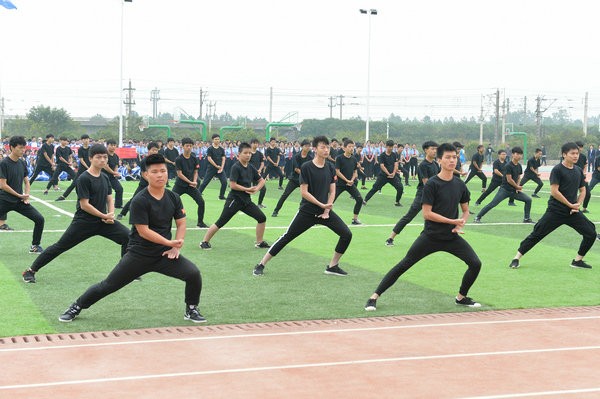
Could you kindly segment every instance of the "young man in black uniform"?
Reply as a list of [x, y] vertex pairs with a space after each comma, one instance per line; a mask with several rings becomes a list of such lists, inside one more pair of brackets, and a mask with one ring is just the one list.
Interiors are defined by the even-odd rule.
[[116, 141], [113, 139], [109, 139], [107, 142], [108, 160], [102, 169], [102, 173], [104, 173], [109, 177], [109, 181], [112, 188], [115, 192], [115, 198], [114, 205], [116, 209], [121, 209], [123, 205], [123, 194], [124, 190], [119, 180], [120, 178], [120, 173], [118, 172], [119, 160], [119, 156], [115, 152], [117, 145]]
[[600, 155], [596, 157], [595, 156], [593, 172], [592, 174], [592, 178], [589, 184], [589, 189], [590, 195], [591, 197], [591, 192], [596, 185], [600, 182]]
[[157, 154], [159, 150], [159, 145], [155, 142], [150, 142], [147, 146], [148, 151], [147, 156], [140, 161], [140, 178], [138, 186], [132, 197], [125, 205], [121, 211], [115, 219], [120, 220], [128, 214], [131, 202], [134, 197], [145, 188], [149, 185], [143, 174], [146, 170], [145, 161], [146, 157], [153, 154]]
[[490, 185], [487, 189], [477, 200], [474, 205], [479, 206], [487, 196], [493, 192], [497, 188], [501, 186], [505, 172], [506, 164], [505, 160], [506, 156], [505, 150], [498, 150], [498, 159], [493, 162], [493, 175], [491, 180]]
[[585, 213], [589, 213], [587, 207], [591, 198], [591, 193], [587, 182], [586, 169], [588, 161], [583, 149], [583, 143], [580, 141], [576, 141], [575, 143], [578, 147], [580, 152], [578, 160], [576, 164], [582, 171], [584, 178], [584, 186], [586, 191], [584, 200], [581, 207], [580, 212]]
[[81, 135], [82, 144], [78, 150], [78, 156], [79, 164], [78, 168], [77, 173], [71, 184], [60, 197], [55, 200], [58, 201], [64, 201], [76, 187], [77, 180], [84, 172], [88, 170], [89, 166], [89, 135], [85, 134]]
[[325, 270], [326, 274], [344, 276], [348, 274], [338, 266], [339, 261], [351, 242], [352, 234], [348, 227], [339, 216], [332, 211], [335, 192], [336, 173], [333, 164], [326, 161], [329, 153], [329, 140], [324, 136], [318, 136], [313, 139], [312, 145], [315, 151], [315, 157], [312, 161], [304, 163], [301, 168], [300, 181], [302, 200], [298, 211], [287, 230], [271, 247], [260, 263], [255, 266], [253, 274], [262, 277], [264, 268], [269, 260], [276, 256], [287, 244], [316, 224], [321, 224], [332, 230], [340, 237], [336, 246], [333, 258]]
[[72, 151], [70, 147], [68, 147], [68, 138], [65, 136], [60, 136], [60, 146], [56, 148], [56, 167], [53, 174], [50, 179], [43, 195], [47, 195], [49, 188], [53, 185], [58, 186], [59, 177], [62, 172], [66, 172], [70, 177], [74, 181], [76, 177], [76, 172], [72, 168], [73, 164], [74, 166]]
[[[527, 162], [526, 168], [524, 172], [523, 178], [520, 183], [521, 186], [524, 186], [527, 181], [531, 180], [537, 183], [537, 187], [534, 192], [531, 196], [533, 198], [539, 198], [538, 193], [541, 189], [543, 187], [543, 183], [540, 178], [539, 168], [541, 165], [541, 149], [536, 149], [534, 156], [530, 158]], [[514, 203], [514, 199], [512, 198], [508, 201]]]
[[283, 173], [279, 167], [280, 151], [277, 145], [276, 139], [273, 137], [271, 137], [270, 142], [270, 147], [265, 150], [266, 165], [267, 165], [263, 174], [262, 178], [268, 177], [271, 172], [275, 171], [279, 177], [279, 190], [284, 190], [282, 186], [284, 177]]
[[457, 159], [455, 168], [454, 173], [454, 177], [460, 179], [468, 174], [468, 172], [463, 172], [462, 167], [462, 163], [460, 159], [460, 152], [464, 147], [460, 142], [456, 141], [452, 143], [457, 149]]
[[400, 143], [398, 143], [396, 155], [398, 159], [398, 174], [402, 173], [403, 176], [405, 180], [405, 186], [410, 186], [409, 181], [410, 172], [407, 168], [408, 166], [407, 161], [404, 156], [404, 150], [405, 146]]
[[175, 163], [176, 159], [180, 155], [178, 149], [174, 148], [175, 142], [173, 138], [167, 138], [167, 145], [164, 149], [164, 155], [169, 175], [169, 179], [175, 179], [177, 176], [177, 171]]
[[425, 158], [419, 165], [417, 169], [417, 173], [419, 180], [416, 193], [415, 198], [408, 211], [397, 223], [394, 227], [390, 236], [385, 243], [386, 246], [394, 246], [393, 240], [404, 228], [407, 224], [411, 222], [414, 218], [422, 209], [422, 202], [423, 188], [429, 179], [437, 175], [440, 171], [439, 166], [435, 159], [437, 154], [438, 143], [432, 141], [427, 141], [421, 146], [425, 154]]
[[487, 178], [483, 172], [482, 168], [484, 161], [484, 154], [483, 156], [484, 148], [483, 144], [477, 147], [477, 152], [473, 155], [469, 169], [469, 173], [465, 181], [465, 185], [475, 176], [479, 177], [482, 182], [482, 192], [485, 192], [486, 186]]
[[557, 228], [563, 225], [567, 225], [583, 236], [577, 255], [570, 265], [571, 267], [591, 269], [592, 267], [583, 261], [583, 258], [591, 248], [596, 238], [596, 232], [595, 225], [579, 210], [586, 193], [584, 175], [582, 170], [576, 165], [580, 152], [576, 143], [567, 143], [562, 146], [561, 151], [564, 160], [552, 169], [550, 177], [551, 193], [546, 212], [535, 226], [532, 233], [521, 243], [518, 251], [509, 268], [518, 268], [520, 258], [524, 255], [540, 241]]
[[394, 141], [389, 139], [386, 143], [386, 151], [379, 156], [380, 171], [378, 175], [375, 183], [367, 194], [363, 203], [365, 206], [372, 196], [384, 186], [389, 183], [396, 189], [396, 197], [394, 206], [401, 207], [400, 201], [403, 193], [403, 187], [401, 182], [397, 175], [398, 167], [398, 159], [393, 152]]
[[[137, 277], [149, 272], [156, 272], [185, 281], [185, 308], [184, 319], [198, 323], [207, 321], [197, 310], [202, 287], [202, 280], [198, 267], [179, 253], [180, 249], [183, 245], [186, 231], [185, 214], [181, 200], [177, 194], [165, 189], [168, 178], [168, 172], [163, 155], [156, 154], [147, 156], [145, 177], [149, 183], [148, 187], [140, 192], [132, 201], [129, 223], [133, 225], [130, 232], [128, 251], [105, 280], [92, 286], [69, 307], [58, 319], [62, 322], [69, 322], [79, 315], [82, 309], [87, 309], [106, 296], [119, 290]], [[174, 218], [177, 227], [175, 239], [172, 239], [171, 226]]]
[[277, 217], [278, 213], [281, 209], [285, 201], [294, 190], [300, 187], [300, 180], [301, 168], [304, 163], [308, 162], [313, 160], [313, 156], [310, 153], [311, 144], [309, 140], [306, 139], [301, 142], [302, 151], [294, 156], [293, 160], [293, 164], [294, 170], [291, 177], [287, 183], [286, 188], [284, 192], [281, 196], [271, 217]]
[[14, 136], [10, 138], [9, 147], [11, 150], [11, 154], [0, 161], [0, 215], [5, 215], [10, 211], [14, 211], [26, 217], [34, 222], [35, 226], [33, 232], [33, 236], [32, 245], [29, 252], [33, 254], [43, 253], [43, 249], [40, 245], [44, 224], [44, 218], [30, 203], [29, 197], [30, 187], [27, 165], [25, 161], [22, 157], [26, 149], [27, 141], [23, 136]]
[[[455, 300], [455, 304], [470, 307], [480, 307], [481, 305], [466, 296], [477, 277], [481, 268], [481, 262], [472, 248], [459, 234], [464, 234], [462, 228], [469, 219], [468, 203], [470, 199], [470, 194], [465, 184], [460, 180], [453, 177], [457, 156], [456, 149], [452, 144], [444, 143], [437, 148], [437, 156], [441, 164], [441, 170], [438, 175], [429, 179], [423, 189], [422, 203], [425, 222], [424, 229], [420, 236], [416, 239], [404, 258], [386, 274], [372, 296], [368, 300], [364, 310], [371, 311], [376, 310], [376, 301], [382, 294], [396, 282], [398, 278], [415, 264], [430, 254], [440, 251], [447, 252], [457, 257], [466, 263], [468, 268], [463, 277], [461, 286]], [[458, 218], [458, 209], [459, 203], [462, 211], [462, 216]]]
[[114, 211], [112, 194], [108, 176], [101, 172], [108, 160], [108, 151], [102, 144], [96, 144], [90, 148], [89, 157], [90, 167], [86, 173], [81, 175], [77, 183], [77, 192], [78, 200], [76, 206], [76, 212], [71, 223], [59, 240], [44, 251], [23, 274], [23, 281], [30, 283], [36, 283], [35, 274], [43, 267], [60, 255], [91, 237], [99, 235], [121, 245], [121, 256], [124, 256], [127, 250], [129, 229], [120, 223], [114, 220]]
[[[30, 180], [30, 184], [34, 184], [33, 183], [41, 171], [45, 172], [50, 177], [49, 184], [55, 167], [54, 156], [54, 152], [55, 150], [53, 145], [54, 139], [54, 135], [50, 134], [46, 134], [46, 141], [36, 153], [36, 167], [34, 172]], [[47, 195], [48, 190], [52, 185], [48, 185], [43, 195]], [[57, 184], [55, 186], [55, 191], [60, 191]]]
[[206, 174], [202, 183], [198, 189], [201, 194], [202, 194], [207, 185], [210, 183], [213, 177], [217, 176], [221, 182], [221, 186], [219, 196], [219, 200], [225, 200], [225, 194], [227, 183], [227, 178], [224, 172], [225, 158], [225, 154], [224, 150], [220, 145], [220, 134], [212, 134], [212, 144], [208, 149], [206, 158], [208, 162]]
[[520, 176], [522, 173], [522, 168], [519, 162], [522, 158], [523, 154], [523, 149], [517, 146], [512, 149], [512, 161], [506, 165], [503, 180], [499, 189], [493, 200], [482, 209], [475, 218], [475, 223], [481, 223], [481, 218], [492, 209], [505, 199], [509, 197], [524, 202], [524, 216], [523, 223], [535, 223], [530, 217], [530, 213], [532, 201], [530, 197], [523, 193], [523, 188], [519, 183]]
[[203, 228], [209, 227], [204, 223], [205, 203], [201, 193], [197, 188], [197, 179], [199, 164], [197, 157], [192, 152], [193, 144], [193, 140], [189, 138], [184, 138], [181, 142], [184, 150], [182, 155], [178, 156], [176, 160], [177, 177], [172, 191], [180, 195], [187, 194], [195, 201], [198, 207], [197, 212], [198, 222], [196, 227]]
[[352, 155], [355, 157], [357, 161], [357, 178], [355, 181], [355, 185], [358, 186], [358, 182], [360, 179], [361, 183], [361, 189], [366, 189], [365, 183], [366, 179], [366, 175], [364, 172], [364, 168], [362, 164], [363, 157], [362, 153], [363, 149], [363, 147], [360, 143], [356, 143], [356, 150], [354, 154]]
[[[263, 240], [266, 223], [266, 216], [251, 199], [251, 195], [260, 191], [265, 182], [254, 166], [249, 163], [252, 154], [251, 145], [243, 141], [239, 147], [239, 159], [232, 167], [230, 171], [230, 191], [226, 201], [220, 218], [208, 229], [203, 240], [200, 244], [200, 248], [204, 250], [211, 250], [210, 239], [234, 216], [240, 211], [257, 220], [255, 248], [268, 248], [271, 246]], [[259, 184], [253, 186], [254, 181]]]
[[362, 206], [362, 197], [355, 184], [358, 174], [358, 163], [356, 159], [353, 155], [354, 149], [354, 141], [347, 139], [343, 144], [344, 153], [336, 157], [335, 166], [337, 178], [336, 189], [334, 203], [342, 192], [347, 191], [356, 202], [354, 207], [353, 214], [352, 225], [361, 225], [362, 223], [358, 219], [358, 215]]
[[[250, 143], [251, 145], [251, 157], [249, 162], [258, 172], [261, 176], [264, 169], [264, 156], [258, 149], [259, 139], [253, 138]], [[257, 206], [262, 209], [268, 208], [262, 203], [266, 194], [266, 187], [264, 184], [260, 189], [259, 197]], [[253, 186], [257, 184], [256, 182], [253, 182]], [[241, 149], [239, 151], [241, 154]]]

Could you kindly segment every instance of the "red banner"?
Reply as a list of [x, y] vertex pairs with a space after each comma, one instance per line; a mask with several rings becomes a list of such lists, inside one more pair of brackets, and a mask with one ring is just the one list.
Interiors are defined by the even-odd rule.
[[136, 148], [132, 147], [117, 147], [115, 151], [119, 158], [124, 159], [137, 159], [137, 155]]

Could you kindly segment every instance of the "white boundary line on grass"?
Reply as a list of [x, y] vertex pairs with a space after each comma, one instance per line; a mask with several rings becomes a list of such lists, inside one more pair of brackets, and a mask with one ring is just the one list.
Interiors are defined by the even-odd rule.
[[228, 369], [162, 374], [107, 378], [42, 383], [5, 386], [0, 386], [0, 390], [19, 389], [42, 387], [72, 385], [123, 381], [142, 380], [148, 380], [152, 379], [223, 374], [278, 370], [303, 369], [310, 368], [381, 363], [428, 360], [469, 358], [476, 357], [541, 353], [549, 353], [570, 351], [595, 350], [600, 349], [600, 346], [589, 346], [587, 347], [574, 347], [560, 348], [504, 351], [471, 353], [467, 354], [463, 353], [457, 354], [422, 356], [402, 357], [356, 360], [321, 363], [309, 363], [293, 365], [285, 365]]
[[69, 216], [73, 218], [74, 214], [64, 210], [51, 204], [46, 201], [36, 197], [30, 195], [30, 198], [48, 207], [61, 213]]

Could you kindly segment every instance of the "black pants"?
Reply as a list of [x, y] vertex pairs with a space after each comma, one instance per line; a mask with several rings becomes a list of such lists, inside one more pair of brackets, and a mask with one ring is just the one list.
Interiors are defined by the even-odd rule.
[[363, 188], [365, 186], [366, 178], [367, 177], [365, 173], [359, 169], [357, 174], [358, 178], [359, 179], [355, 180], [355, 185], [357, 185], [360, 178], [362, 185]]
[[219, 229], [223, 227], [228, 221], [240, 211], [251, 217], [257, 221], [257, 223], [266, 223], [266, 217], [257, 205], [252, 202], [246, 204], [236, 199], [232, 199], [228, 198], [225, 203], [224, 208], [219, 218], [215, 223], [215, 224]]
[[336, 189], [334, 203], [336, 199], [337, 201], [338, 196], [344, 192], [347, 191], [353, 198], [356, 201], [353, 212], [354, 215], [358, 215], [362, 206], [362, 202], [363, 200], [357, 187], [353, 184], [349, 186], [347, 185], [339, 186], [341, 185], [336, 185]]
[[327, 219], [320, 218], [316, 215], [309, 213], [298, 211], [287, 230], [271, 247], [268, 252], [270, 255], [275, 256], [290, 242], [313, 226], [318, 224], [326, 226], [339, 236], [338, 242], [335, 248], [336, 253], [344, 254], [348, 247], [352, 238], [352, 234], [349, 228], [335, 212], [330, 211]]
[[375, 291], [376, 294], [381, 295], [398, 280], [399, 277], [419, 261], [429, 255], [439, 251], [447, 252], [455, 256], [463, 261], [467, 264], [468, 268], [463, 277], [461, 286], [459, 290], [460, 294], [466, 296], [469, 290], [475, 281], [481, 269], [481, 262], [477, 255], [469, 244], [461, 237], [457, 234], [450, 240], [442, 240], [431, 238], [423, 232], [415, 241], [403, 259], [387, 273]]
[[409, 183], [409, 172], [405, 167], [404, 165], [399, 165], [398, 171], [402, 173], [405, 180], [405, 184], [408, 185]]
[[75, 188], [76, 190], [76, 185], [78, 178], [88, 169], [85, 169], [81, 167], [79, 167], [78, 171], [70, 186], [68, 187], [62, 195], [66, 199]]
[[32, 245], [40, 245], [45, 219], [31, 204], [26, 204], [21, 201], [15, 203], [6, 201], [0, 200], [0, 215], [4, 215], [6, 221], [6, 214], [11, 211], [14, 211], [26, 217], [34, 222]]
[[418, 162], [417, 158], [411, 158], [409, 162], [409, 170], [411, 175], [415, 177], [416, 173], [418, 166]]
[[115, 176], [111, 175], [109, 175], [109, 179], [111, 186], [115, 193], [115, 197], [114, 204], [115, 208], [122, 208], [123, 204], [123, 194], [124, 190], [120, 182]]
[[584, 213], [578, 212], [568, 215], [558, 214], [548, 210], [536, 224], [531, 234], [522, 241], [518, 251], [524, 255], [540, 241], [557, 228], [563, 225], [567, 225], [572, 228], [578, 233], [584, 237], [578, 251], [578, 255], [583, 256], [588, 252], [594, 243], [597, 237], [596, 232], [595, 225], [585, 217]]
[[276, 166], [269, 162], [264, 171], [262, 177], [264, 178], [268, 176], [271, 172], [275, 172], [279, 177], [279, 187], [282, 187], [284, 176], [284, 175], [279, 166]]
[[[526, 182], [530, 181], [530, 180], [535, 182], [537, 184], [537, 188], [534, 190], [534, 194], [536, 194], [540, 191], [543, 186], [543, 183], [540, 178], [536, 176], [534, 177], [524, 175], [522, 180], [521, 180], [519, 184], [520, 186], [524, 186]], [[512, 197], [509, 201], [509, 203], [514, 203], [514, 199]]]
[[466, 184], [475, 176], [479, 177], [481, 179], [482, 183], [482, 188], [485, 189], [486, 187], [487, 178], [483, 172], [480, 172], [475, 169], [470, 169], [466, 179], [464, 184]]
[[584, 183], [584, 185], [586, 192], [584, 200], [582, 206], [585, 210], [586, 209], [588, 205], [591, 198], [591, 191], [587, 182], [586, 180]]
[[[496, 190], [496, 188], [500, 187], [502, 182], [500, 179], [500, 181], [492, 179], [489, 186], [484, 193], [483, 192], [479, 198], [478, 198], [476, 202], [477, 204], [481, 204], [492, 192]], [[514, 199], [510, 198], [509, 202], [514, 202]]]
[[476, 218], [481, 218], [505, 199], [508, 198], [515, 199], [519, 201], [524, 202], [524, 218], [526, 219], [530, 218], [530, 213], [532, 202], [531, 198], [522, 192], [518, 193], [514, 193], [505, 189], [500, 187], [493, 200], [489, 203], [477, 214]]
[[[266, 185], [263, 185], [263, 186], [259, 191], [258, 205], [261, 205], [263, 201], [266, 194], [267, 188], [266, 190]], [[252, 186], [256, 186], [258, 183], [253, 181]]]
[[147, 185], [143, 186], [139, 185], [138, 186], [132, 197], [124, 206], [119, 215], [126, 216], [129, 210], [131, 202], [136, 195], [145, 188], [149, 186]]
[[196, 265], [181, 255], [176, 259], [170, 259], [166, 256], [146, 256], [136, 253], [128, 252], [110, 273], [105, 280], [88, 288], [82, 296], [78, 298], [76, 302], [81, 308], [86, 309], [108, 295], [117, 291], [137, 278], [149, 272], [156, 272], [167, 276], [176, 278], [185, 282], [185, 303], [188, 305], [198, 305], [202, 287], [202, 281], [200, 273]]
[[546, 162], [546, 157], [544, 154], [541, 158], [541, 165], [547, 166], [545, 165], [547, 165]]
[[65, 232], [56, 243], [48, 247], [36, 258], [31, 267], [32, 271], [38, 271], [61, 254], [76, 246], [89, 238], [97, 235], [101, 236], [121, 245], [121, 256], [124, 256], [127, 251], [127, 246], [129, 242], [129, 229], [125, 226], [117, 221], [112, 224], [106, 224], [99, 219], [96, 221], [88, 221], [77, 218], [73, 220]]
[[46, 166], [42, 166], [39, 164], [37, 164], [33, 174], [29, 180], [31, 185], [33, 183], [38, 176], [40, 172], [44, 172], [49, 175], [50, 181], [53, 175], [53, 171], [51, 166], [50, 165]]
[[274, 210], [274, 212], [279, 212], [281, 209], [285, 201], [292, 192], [300, 186], [298, 181], [290, 180], [289, 180], [286, 186], [286, 188], [284, 192], [281, 196]]
[[210, 183], [213, 177], [217, 176], [221, 182], [221, 186], [219, 196], [221, 199], [225, 198], [225, 193], [227, 185], [227, 178], [224, 171], [218, 174], [216, 169], [210, 165], [207, 170], [203, 181], [201, 185], [199, 186], [198, 191], [202, 194], [207, 185]]
[[204, 222], [205, 204], [201, 192], [197, 189], [190, 186], [184, 187], [178, 186], [180, 185], [175, 184], [172, 191], [180, 195], [185, 194], [189, 195], [196, 203], [198, 206], [197, 212], [198, 224], [202, 223]]
[[377, 179], [365, 198], [365, 202], [368, 202], [372, 196], [384, 186], [389, 183], [391, 185], [396, 189], [396, 198], [395, 202], [399, 203], [403, 193], [403, 186], [398, 177], [394, 175], [393, 179], [383, 175], [378, 175]]
[[407, 224], [411, 222], [414, 218], [422, 209], [422, 202], [421, 204], [422, 196], [422, 188], [420, 191], [418, 188], [415, 198], [408, 211], [396, 224], [393, 229], [394, 233], [399, 234], [404, 228]]
[[58, 185], [59, 177], [62, 172], [66, 172], [74, 182], [76, 177], [76, 172], [70, 167], [66, 165], [62, 164], [58, 164], [56, 168], [47, 185], [46, 189], [48, 189], [54, 185]]

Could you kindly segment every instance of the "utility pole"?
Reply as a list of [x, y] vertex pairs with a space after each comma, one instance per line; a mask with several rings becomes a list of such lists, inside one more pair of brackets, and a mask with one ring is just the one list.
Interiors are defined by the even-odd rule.
[[273, 122], [272, 115], [273, 97], [273, 89], [271, 86], [270, 91], [270, 102], [269, 119], [269, 123], [271, 123]]
[[[502, 134], [503, 138], [505, 134], [505, 125], [506, 107], [506, 100], [504, 100], [502, 106]], [[525, 155], [526, 157], [526, 154]]]
[[506, 99], [506, 113], [505, 124], [507, 124], [509, 123], [510, 107], [510, 99]]
[[4, 97], [0, 98], [0, 143], [2, 139], [2, 132], [4, 128]]
[[541, 113], [542, 115], [541, 108], [541, 103], [542, 99], [539, 95], [536, 99], [537, 104], [536, 109], [536, 124], [537, 128], [536, 133], [536, 140], [539, 142], [541, 138]]
[[481, 107], [480, 126], [480, 139], [479, 141], [481, 146], [483, 143], [483, 128], [484, 116], [483, 99], [483, 95], [481, 98]]
[[583, 127], [584, 137], [588, 136], [587, 135], [587, 120], [588, 102], [588, 92], [586, 92], [585, 95], [584, 112], [583, 123]]
[[339, 102], [340, 110], [340, 120], [344, 119], [342, 117], [343, 98], [345, 97], [342, 95], [339, 96], [340, 100]]
[[527, 116], [527, 98], [525, 95], [524, 100], [524, 120], [523, 125], [526, 126]]
[[335, 104], [333, 102], [334, 97], [329, 97], [329, 103], [328, 107], [330, 108], [330, 120], [332, 117], [332, 110], [334, 106], [335, 108]]
[[202, 86], [200, 89], [200, 107], [199, 120], [202, 120], [203, 106], [204, 101], [208, 93], [204, 92], [203, 91]]
[[499, 98], [500, 96], [499, 89], [497, 89], [496, 96], [496, 109], [495, 128], [495, 132], [494, 145], [497, 146], [498, 144], [498, 139], [499, 121], [499, 116], [500, 118], [499, 111]]
[[123, 90], [128, 91], [126, 101], [123, 103], [126, 105], [127, 109], [127, 116], [125, 126], [125, 131], [128, 132], [129, 126], [129, 122], [131, 121], [132, 105], [135, 105], [135, 101], [133, 99], [133, 91], [136, 88], [132, 88], [131, 81], [131, 79], [129, 79], [129, 88]]
[[153, 103], [153, 119], [156, 120], [157, 118], [157, 104], [160, 99], [160, 94], [159, 96], [160, 91], [156, 88], [155, 89], [151, 91], [151, 96], [150, 101], [154, 102]]

